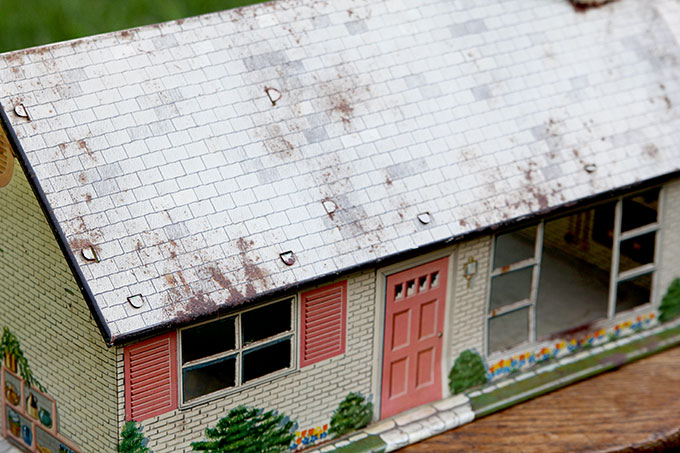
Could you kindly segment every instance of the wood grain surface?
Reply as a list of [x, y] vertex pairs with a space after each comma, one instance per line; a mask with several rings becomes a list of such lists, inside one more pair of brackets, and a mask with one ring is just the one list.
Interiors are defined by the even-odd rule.
[[400, 451], [409, 453], [424, 452], [607, 452], [641, 452], [680, 451], [680, 347], [678, 347], [584, 381], [478, 420], [459, 428], [405, 448]]

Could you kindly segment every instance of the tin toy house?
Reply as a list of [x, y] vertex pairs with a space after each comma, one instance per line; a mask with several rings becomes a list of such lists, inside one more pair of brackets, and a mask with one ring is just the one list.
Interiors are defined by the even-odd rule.
[[[0, 325], [3, 329], [2, 415], [4, 436], [28, 451], [114, 451], [124, 422], [140, 421], [153, 452], [186, 451], [230, 410], [239, 406], [278, 411], [298, 423], [291, 450], [329, 439], [330, 418], [351, 391], [372, 403], [371, 423], [354, 442], [389, 450], [488, 413], [534, 387], [532, 377], [561, 367], [583, 377], [585, 362], [592, 373], [680, 342], [668, 289], [680, 275], [680, 4], [669, 0], [610, 2], [598, 8], [576, 10], [565, 0], [406, 1], [278, 1], [0, 55], [0, 207]], [[402, 431], [390, 420], [419, 413], [434, 423], [423, 431]], [[467, 385], [461, 377], [472, 369], [481, 370]]]

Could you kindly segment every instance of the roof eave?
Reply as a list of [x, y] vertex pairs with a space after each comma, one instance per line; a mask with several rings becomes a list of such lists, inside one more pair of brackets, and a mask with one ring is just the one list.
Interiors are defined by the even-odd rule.
[[111, 344], [120, 345], [147, 337], [164, 333], [168, 331], [222, 315], [241, 308], [245, 305], [249, 305], [259, 302], [285, 296], [309, 286], [322, 284], [345, 276], [371, 268], [386, 266], [437, 250], [443, 247], [465, 240], [473, 239], [480, 236], [492, 234], [499, 230], [513, 227], [517, 227], [534, 222], [539, 218], [558, 215], [588, 205], [623, 195], [629, 192], [655, 186], [673, 179], [680, 178], [680, 168], [656, 177], [626, 185], [574, 201], [535, 211], [530, 214], [483, 227], [425, 245], [368, 261], [323, 275], [300, 281], [274, 289], [262, 292], [244, 301], [236, 306], [220, 306], [211, 310], [193, 314], [180, 319], [176, 318], [160, 324], [115, 336], [111, 340]]

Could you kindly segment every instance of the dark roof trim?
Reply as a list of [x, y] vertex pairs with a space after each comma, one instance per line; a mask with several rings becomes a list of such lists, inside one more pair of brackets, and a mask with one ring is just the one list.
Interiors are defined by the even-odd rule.
[[67, 262], [78, 286], [92, 314], [96, 324], [104, 340], [108, 346], [114, 345], [111, 341], [111, 334], [91, 291], [74, 256], [71, 251], [64, 234], [50, 207], [44, 192], [26, 155], [14, 131], [1, 103], [0, 105], [0, 123], [5, 131], [20, 164], [36, 197], [48, 223]]
[[449, 245], [485, 235], [494, 234], [500, 230], [520, 227], [548, 217], [553, 217], [592, 204], [605, 201], [637, 190], [641, 190], [658, 185], [673, 179], [680, 178], [680, 169], [664, 175], [614, 189], [592, 196], [535, 212], [529, 215], [512, 219], [475, 230], [444, 240], [437, 241], [417, 248], [401, 252], [346, 268], [336, 272], [298, 282], [279, 288], [261, 293], [253, 297], [239, 306], [223, 307], [192, 317], [173, 320], [150, 328], [141, 329], [127, 334], [114, 337], [111, 343], [117, 345], [134, 341], [147, 337], [163, 333], [169, 330], [223, 315], [241, 309], [245, 305], [250, 305], [285, 296], [309, 286], [323, 284], [350, 274], [368, 269], [386, 266], [437, 250]]

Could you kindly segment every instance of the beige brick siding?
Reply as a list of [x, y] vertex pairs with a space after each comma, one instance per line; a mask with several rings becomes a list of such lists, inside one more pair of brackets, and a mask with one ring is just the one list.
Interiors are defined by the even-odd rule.
[[[473, 349], [484, 356], [486, 311], [488, 292], [491, 245], [492, 236], [486, 236], [469, 241], [463, 242], [457, 247], [455, 266], [453, 272], [455, 287], [451, 304], [452, 312], [447, 318], [450, 323], [450, 361], [446, 366], [449, 370], [458, 356], [464, 349]], [[469, 257], [474, 258], [477, 262], [477, 272], [471, 281], [470, 289], [463, 273], [463, 268]]]
[[664, 185], [663, 192], [663, 199], [661, 237], [661, 242], [659, 250], [660, 256], [658, 261], [659, 265], [656, 292], [656, 298], [655, 303], [659, 303], [673, 279], [680, 277], [680, 180], [675, 180]]
[[[191, 451], [190, 442], [204, 439], [205, 427], [211, 427], [232, 408], [242, 404], [267, 410], [276, 409], [298, 422], [300, 429], [308, 429], [328, 423], [334, 410], [350, 391], [359, 392], [376, 400], [376, 395], [371, 395], [371, 384], [373, 361], [373, 345], [375, 306], [375, 271], [370, 270], [348, 277], [348, 309], [346, 353], [340, 356], [325, 360], [273, 379], [268, 382], [185, 409], [180, 409], [143, 421], [144, 433], [150, 440], [149, 446], [155, 453], [183, 451]], [[118, 378], [119, 426], [124, 423], [124, 413], [123, 348], [118, 348]], [[300, 338], [295, 335], [296, 350]]]
[[73, 277], [62, 253], [19, 164], [15, 162], [15, 172], [11, 183], [0, 190], [0, 233], [0, 292], [2, 303], [0, 314], [0, 326], [8, 326], [17, 337], [34, 374], [57, 402], [58, 426], [60, 433], [75, 442], [87, 452], [115, 452], [117, 437], [114, 350], [107, 348]]

